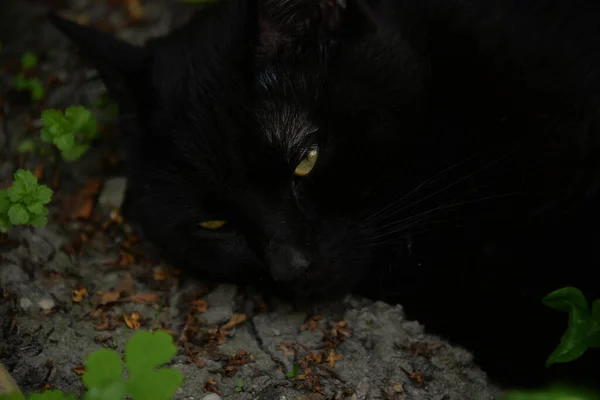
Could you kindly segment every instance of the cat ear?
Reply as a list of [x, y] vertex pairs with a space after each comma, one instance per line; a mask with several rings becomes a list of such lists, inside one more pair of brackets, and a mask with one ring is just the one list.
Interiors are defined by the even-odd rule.
[[341, 30], [343, 25], [343, 18], [347, 8], [347, 0], [258, 0], [259, 47], [266, 52], [276, 49], [282, 45], [312, 35], [332, 35]]
[[91, 27], [81, 25], [59, 16], [52, 12], [48, 17], [50, 23], [71, 40], [78, 48], [83, 57], [98, 70], [106, 86], [112, 91], [121, 91], [125, 85], [134, 83], [129, 79], [143, 68], [148, 55], [145, 48], [129, 44], [110, 35]]

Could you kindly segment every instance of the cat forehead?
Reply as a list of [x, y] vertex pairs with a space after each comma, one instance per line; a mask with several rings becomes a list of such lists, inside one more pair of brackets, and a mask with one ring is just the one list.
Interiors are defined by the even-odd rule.
[[311, 105], [310, 98], [316, 98], [316, 89], [310, 85], [309, 81], [302, 77], [295, 79], [288, 75], [280, 73], [272, 69], [268, 69], [261, 72], [257, 78], [257, 82], [259, 93], [259, 99], [255, 106], [255, 118], [258, 123], [259, 133], [266, 142], [283, 150], [287, 159], [292, 159], [312, 145], [315, 139], [314, 135], [320, 128], [311, 114]]

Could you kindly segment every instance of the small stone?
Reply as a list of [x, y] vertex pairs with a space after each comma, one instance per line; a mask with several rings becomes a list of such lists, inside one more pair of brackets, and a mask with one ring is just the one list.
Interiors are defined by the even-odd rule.
[[218, 394], [214, 393], [210, 393], [206, 395], [200, 400], [221, 400], [221, 398]]
[[54, 308], [55, 306], [55, 301], [49, 298], [45, 298], [47, 299], [43, 299], [38, 302], [38, 305], [42, 310], [47, 311], [48, 311]]
[[20, 307], [24, 310], [26, 310], [33, 305], [33, 302], [27, 298], [21, 298], [20, 301]]
[[127, 179], [123, 177], [115, 177], [107, 180], [104, 184], [103, 190], [99, 196], [98, 200], [98, 204], [103, 208], [107, 210], [120, 209], [124, 199], [126, 186], [127, 184]]

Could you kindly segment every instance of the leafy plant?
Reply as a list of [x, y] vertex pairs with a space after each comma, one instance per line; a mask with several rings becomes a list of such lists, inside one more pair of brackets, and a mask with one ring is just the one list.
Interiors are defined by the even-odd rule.
[[600, 348], [600, 299], [597, 299], [593, 302], [591, 310], [584, 295], [579, 289], [572, 287], [566, 287], [557, 290], [547, 295], [543, 300], [544, 304], [556, 310], [569, 313], [568, 323], [568, 327], [561, 339], [560, 343], [547, 359], [546, 364], [548, 367], [555, 363], [563, 363], [575, 360], [583, 355], [588, 348]]
[[48, 210], [44, 205], [50, 202], [53, 193], [51, 189], [44, 185], [38, 184], [37, 178], [28, 170], [18, 169], [14, 175], [14, 180], [11, 186], [4, 190], [0, 190], [0, 230], [4, 232], [16, 225], [30, 225], [36, 227], [41, 227], [47, 225]]
[[15, 88], [19, 91], [30, 91], [32, 100], [37, 101], [41, 100], [45, 95], [45, 89], [40, 79], [35, 77], [26, 77], [22, 72], [16, 76], [15, 81]]
[[597, 395], [585, 390], [579, 389], [575, 389], [563, 386], [557, 386], [542, 390], [520, 391], [522, 390], [509, 391], [501, 400], [600, 400]]
[[236, 384], [235, 391], [239, 393], [239, 392], [243, 392], [244, 388], [244, 383], [245, 383], [243, 379], [242, 378], [238, 378], [236, 382]]
[[292, 370], [287, 372], [286, 375], [289, 378], [293, 378], [297, 376], [299, 372], [299, 366], [298, 364], [294, 364]]
[[25, 51], [27, 52], [24, 52], [21, 58], [21, 66], [23, 70], [27, 69], [34, 68], [37, 64], [38, 61], [35, 53], [29, 51]]
[[41, 140], [46, 143], [52, 143], [59, 149], [64, 160], [69, 161], [74, 161], [80, 158], [89, 148], [90, 142], [98, 136], [96, 119], [92, 112], [82, 106], [70, 106], [63, 112], [56, 109], [47, 109], [42, 112], [41, 119], [42, 123]]
[[[19, 91], [30, 91], [32, 101], [40, 101], [45, 95], [45, 89], [40, 79], [35, 77], [26, 77], [24, 73], [22, 72], [16, 76], [14, 84], [16, 89]], [[32, 52], [24, 52], [21, 58], [21, 66], [22, 70], [27, 70], [36, 66], [38, 62], [36, 54]]]
[[[101, 349], [91, 353], [85, 362], [86, 372], [82, 375], [82, 380], [87, 390], [83, 396], [83, 400], [116, 400], [123, 399], [128, 396], [135, 400], [171, 400], [176, 390], [183, 382], [183, 375], [177, 370], [159, 367], [172, 359], [175, 355], [177, 350], [172, 338], [168, 333], [161, 331], [150, 332], [146, 331], [138, 331], [131, 337], [126, 346], [125, 355], [125, 364], [129, 376], [128, 380], [123, 378], [123, 361], [116, 351], [109, 349]], [[30, 395], [27, 400], [76, 400], [76, 395], [68, 395], [60, 391], [53, 390]], [[0, 394], [0, 400], [25, 400], [25, 396], [19, 393], [13, 393], [6, 395]]]

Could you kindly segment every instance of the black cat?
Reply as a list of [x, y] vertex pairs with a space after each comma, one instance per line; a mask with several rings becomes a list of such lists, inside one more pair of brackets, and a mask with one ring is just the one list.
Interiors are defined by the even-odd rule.
[[408, 316], [473, 351], [477, 361], [496, 381], [508, 385], [533, 386], [558, 377], [598, 386], [600, 379], [598, 352], [591, 351], [576, 362], [545, 368], [545, 361], [565, 330], [568, 316], [542, 305], [543, 295], [568, 284], [582, 289], [593, 301], [599, 294], [596, 273], [600, 260], [600, 192], [600, 2], [593, 0], [379, 0], [221, 0], [206, 6], [192, 21], [165, 38], [152, 39], [144, 48], [126, 44], [99, 32], [52, 16], [53, 23], [70, 37], [99, 71], [123, 110], [122, 133], [129, 143], [129, 183], [125, 213], [178, 264], [208, 279], [265, 284], [292, 298], [334, 298], [350, 290], [378, 299], [404, 304]]

